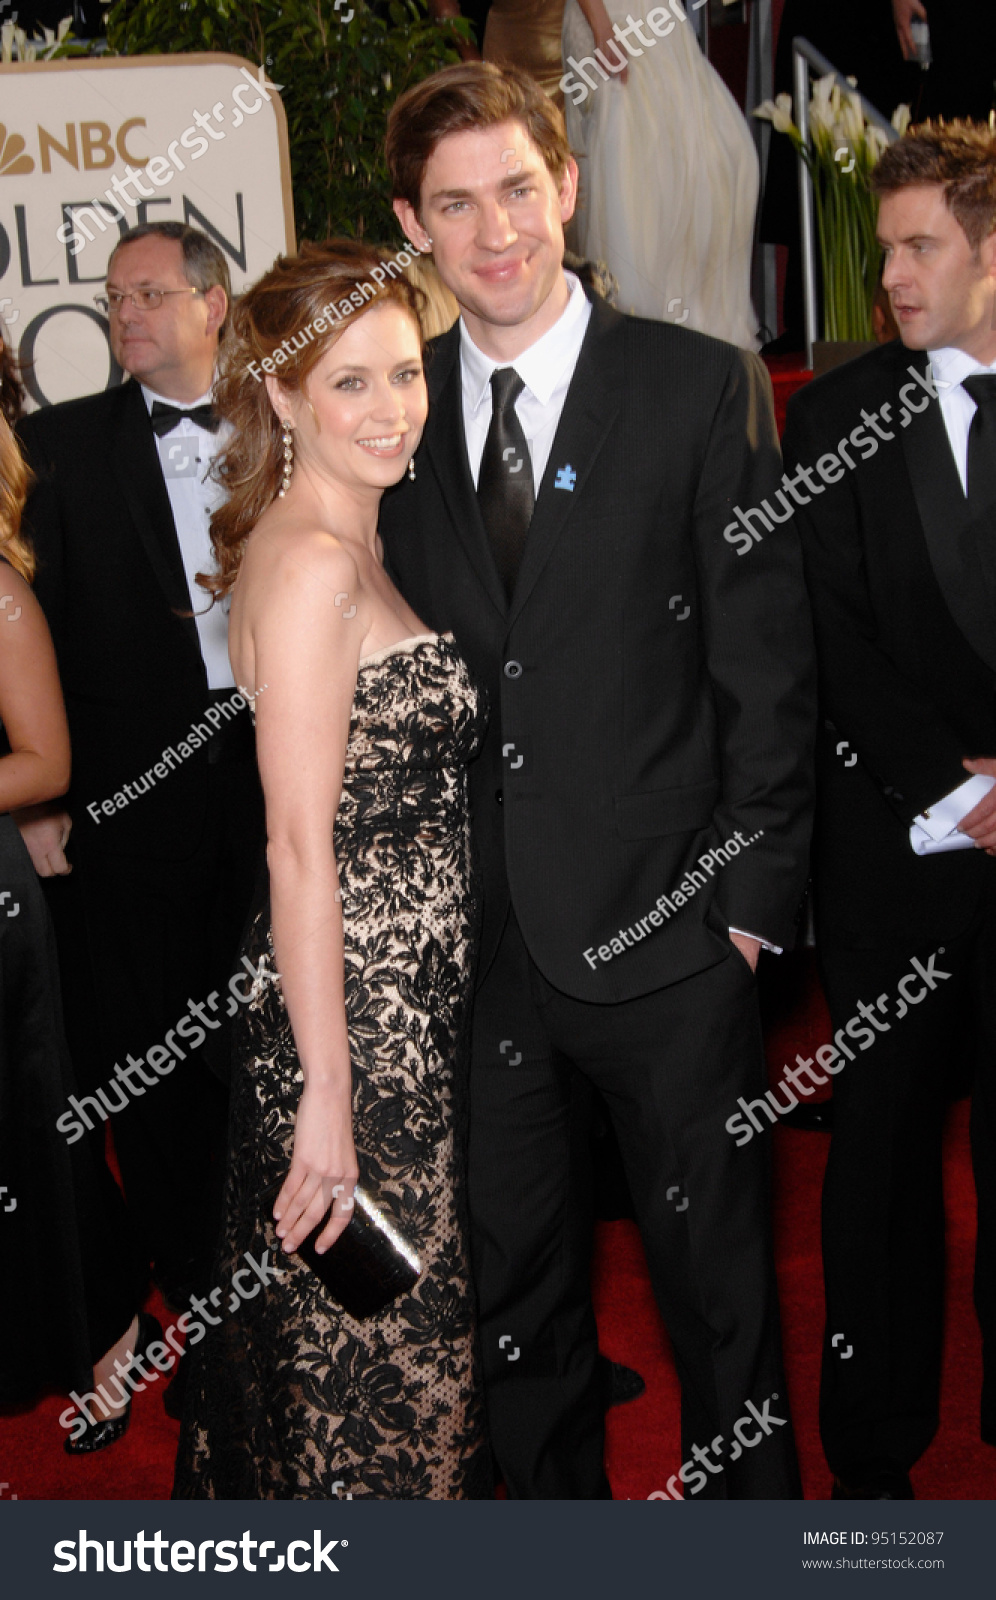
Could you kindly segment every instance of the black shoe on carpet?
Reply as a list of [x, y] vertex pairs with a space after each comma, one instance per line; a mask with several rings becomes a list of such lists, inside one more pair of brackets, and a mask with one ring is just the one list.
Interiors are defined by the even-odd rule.
[[[126, 1432], [130, 1422], [131, 1398], [130, 1393], [122, 1411], [88, 1423], [83, 1434], [74, 1434], [64, 1440], [63, 1448], [67, 1454], [74, 1455], [94, 1453], [118, 1441]], [[138, 1333], [132, 1354], [141, 1361], [151, 1344], [163, 1341], [163, 1330], [158, 1320], [149, 1313], [138, 1312]], [[115, 1378], [119, 1392], [128, 1387]]]
[[611, 1407], [627, 1403], [640, 1397], [645, 1391], [645, 1381], [639, 1373], [619, 1363], [612, 1362], [599, 1351], [597, 1368], [603, 1396], [603, 1405], [606, 1410]]

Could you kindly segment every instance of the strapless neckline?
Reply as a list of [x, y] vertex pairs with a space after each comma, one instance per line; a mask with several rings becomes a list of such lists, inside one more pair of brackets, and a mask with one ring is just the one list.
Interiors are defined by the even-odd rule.
[[365, 657], [361, 657], [358, 663], [360, 669], [384, 660], [390, 655], [421, 643], [448, 641], [453, 641], [454, 635], [449, 631], [442, 633], [429, 631], [419, 634], [408, 636], [391, 644], [387, 645]]

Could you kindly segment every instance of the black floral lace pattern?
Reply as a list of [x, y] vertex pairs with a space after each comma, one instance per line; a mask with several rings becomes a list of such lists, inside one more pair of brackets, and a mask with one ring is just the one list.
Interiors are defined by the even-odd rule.
[[[471, 863], [465, 765], [479, 746], [486, 716], [450, 635], [407, 640], [362, 662], [354, 700], [343, 788], [334, 827], [346, 946], [346, 1004], [353, 1070], [354, 1135], [362, 1180], [418, 1250], [423, 1271], [413, 1290], [370, 1319], [354, 1320], [337, 1305], [305, 1263], [283, 1253], [273, 1229], [272, 1202], [289, 1164], [302, 1076], [273, 958], [268, 905], [255, 914], [245, 950], [258, 972], [237, 1035], [222, 1243], [217, 1268], [221, 1318], [194, 1354], [174, 1490], [175, 1498], [457, 1498], [490, 1496], [493, 1485], [485, 1433], [463, 1198], [461, 1108], [478, 899]], [[227, 1312], [231, 1276], [245, 1266], [246, 1252], [283, 1276]]]

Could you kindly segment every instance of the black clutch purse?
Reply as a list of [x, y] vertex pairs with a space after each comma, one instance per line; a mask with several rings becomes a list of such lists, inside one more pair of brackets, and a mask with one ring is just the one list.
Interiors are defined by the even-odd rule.
[[298, 1247], [297, 1253], [311, 1268], [335, 1301], [353, 1318], [362, 1319], [375, 1315], [394, 1300], [412, 1289], [420, 1276], [421, 1268], [417, 1252], [386, 1215], [373, 1197], [358, 1184], [354, 1190], [354, 1206], [350, 1222], [332, 1247], [320, 1255], [314, 1244], [330, 1220], [332, 1205], [313, 1230]]

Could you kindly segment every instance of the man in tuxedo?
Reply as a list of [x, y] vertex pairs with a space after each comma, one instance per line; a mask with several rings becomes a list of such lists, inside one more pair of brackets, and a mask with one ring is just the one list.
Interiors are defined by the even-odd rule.
[[824, 1195], [824, 1259], [827, 1299], [821, 1406], [822, 1437], [838, 1498], [912, 1498], [909, 1470], [937, 1430], [943, 1299], [942, 1119], [946, 1105], [973, 1072], [972, 1143], [978, 1199], [976, 1302], [984, 1339], [983, 1438], [996, 1445], [996, 1215], [996, 758], [996, 138], [981, 126], [920, 127], [888, 149], [875, 170], [885, 285], [901, 337], [816, 381], [791, 399], [784, 445], [788, 467], [810, 469], [810, 502], [796, 510], [816, 627], [822, 697], [815, 860], [817, 946], [836, 1040], [820, 1062], [834, 1077], [834, 1129]]
[[18, 432], [36, 479], [24, 519], [38, 556], [37, 591], [55, 638], [73, 745], [73, 777], [65, 811], [42, 807], [23, 828], [40, 872], [57, 876], [69, 870], [62, 849], [72, 820], [73, 878], [52, 884], [66, 991], [67, 1029], [80, 1083], [82, 1110], [70, 1106], [62, 1132], [77, 1139], [88, 1126], [99, 1140], [108, 1111], [129, 1206], [166, 1298], [180, 1306], [209, 1271], [219, 1150], [226, 1096], [201, 1059], [205, 1040], [222, 1036], [232, 1004], [228, 991], [261, 843], [262, 817], [249, 714], [237, 695], [227, 655], [227, 616], [194, 581], [211, 563], [208, 518], [219, 491], [206, 474], [221, 441], [210, 403], [216, 356], [229, 305], [229, 277], [223, 254], [205, 234], [179, 223], [157, 223], [125, 233], [109, 260], [104, 301], [113, 353], [130, 380], [101, 394], [44, 409], [24, 419]]
[[409, 602], [430, 627], [450, 630], [491, 701], [488, 740], [471, 769], [471, 808], [485, 890], [469, 1094], [469, 1204], [491, 1438], [509, 1494], [518, 1498], [608, 1498], [590, 1275], [592, 1176], [587, 1169], [590, 1088], [601, 1089], [618, 1136], [658, 1302], [670, 1332], [683, 1391], [684, 1464], [668, 1491], [712, 1497], [794, 1497], [800, 1492], [781, 1359], [763, 1147], [736, 1148], [723, 1125], [741, 1095], [756, 1095], [765, 1081], [753, 971], [761, 943], [788, 945], [807, 872], [813, 708], [809, 614], [793, 535], [773, 537], [742, 562], [724, 536], [735, 505], [750, 506], [776, 481], [779, 459], [767, 376], [756, 358], [701, 334], [620, 315], [563, 271], [563, 226], [574, 209], [577, 173], [557, 109], [525, 74], [483, 63], [449, 67], [398, 99], [386, 142], [398, 217], [417, 249], [431, 251], [463, 314], [428, 353], [430, 414], [413, 481], [386, 495], [381, 519], [387, 559]]

